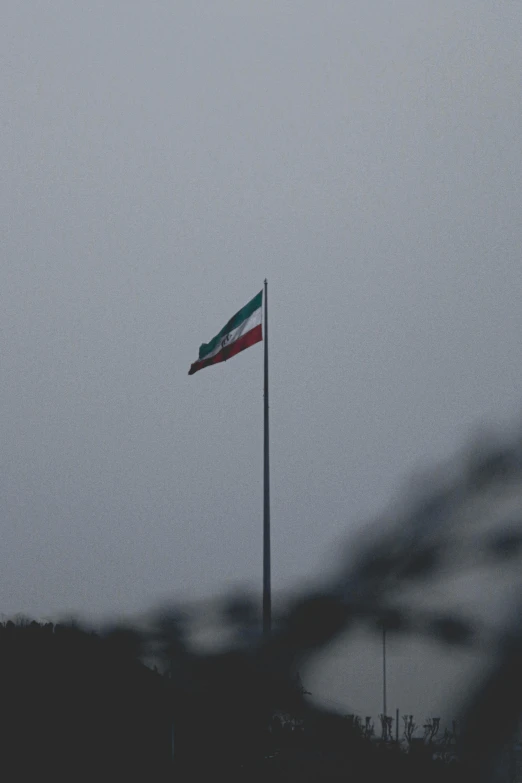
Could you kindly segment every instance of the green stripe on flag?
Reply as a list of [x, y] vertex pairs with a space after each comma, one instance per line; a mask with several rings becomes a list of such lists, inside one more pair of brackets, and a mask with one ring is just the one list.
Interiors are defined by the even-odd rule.
[[257, 295], [231, 318], [223, 328], [209, 343], [201, 345], [199, 351], [199, 361], [203, 359], [216, 348], [221, 340], [231, 331], [236, 328], [244, 321], [252, 315], [257, 309], [261, 308], [263, 292], [262, 291]]

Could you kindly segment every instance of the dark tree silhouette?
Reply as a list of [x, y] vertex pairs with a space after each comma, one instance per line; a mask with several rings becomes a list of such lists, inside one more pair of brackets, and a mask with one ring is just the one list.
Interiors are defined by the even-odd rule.
[[[366, 783], [396, 777], [403, 782], [495, 783], [500, 758], [518, 725], [521, 710], [520, 661], [522, 657], [521, 606], [516, 605], [505, 623], [482, 628], [473, 618], [441, 608], [426, 610], [405, 601], [405, 589], [428, 592], [434, 579], [518, 562], [522, 549], [522, 439], [476, 448], [440, 479], [440, 473], [388, 519], [366, 529], [320, 586], [295, 596], [274, 616], [273, 631], [267, 639], [260, 634], [259, 611], [248, 597], [229, 596], [215, 612], [227, 647], [207, 653], [195, 648], [190, 627], [201, 608], [175, 607], [154, 617], [147, 633], [124, 627], [99, 635], [72, 626], [5, 623], [0, 629], [0, 671], [2, 764], [15, 772], [11, 780], [128, 780], [193, 782], [221, 778], [231, 781], [348, 781]], [[334, 642], [362, 629], [380, 633], [384, 625], [390, 635], [416, 634], [450, 649], [484, 648], [489, 653], [483, 674], [462, 697], [457, 731], [441, 738], [456, 751], [440, 756], [439, 719], [426, 721], [426, 737], [416, 742], [413, 716], [403, 716], [405, 743], [375, 742], [373, 725], [318, 707], [305, 691], [298, 676]], [[484, 516], [495, 522], [487, 536], [479, 528]], [[142, 664], [142, 659], [153, 661], [156, 672]], [[437, 756], [459, 762], [448, 764], [433, 759]], [[458, 549], [459, 533], [466, 544]]]

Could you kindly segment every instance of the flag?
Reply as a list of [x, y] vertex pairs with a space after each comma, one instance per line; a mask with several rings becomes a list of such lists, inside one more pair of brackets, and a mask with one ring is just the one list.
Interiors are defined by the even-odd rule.
[[202, 344], [199, 350], [199, 359], [190, 366], [189, 376], [206, 367], [226, 360], [263, 339], [262, 330], [262, 303], [263, 291], [258, 294], [232, 317], [219, 333], [208, 343]]

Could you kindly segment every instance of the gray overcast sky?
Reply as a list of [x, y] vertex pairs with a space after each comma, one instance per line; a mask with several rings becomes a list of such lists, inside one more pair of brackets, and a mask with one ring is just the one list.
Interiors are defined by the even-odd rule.
[[258, 345], [228, 363], [188, 377], [199, 346], [270, 279], [273, 564], [274, 589], [293, 587], [331, 563], [332, 544], [383, 506], [406, 476], [453, 451], [479, 422], [508, 420], [518, 413], [522, 375], [521, 150], [521, 3], [487, 0], [323, 0], [103, 0], [3, 0], [0, 27], [2, 284], [0, 294], [2, 384], [0, 597], [4, 614], [20, 611], [39, 616], [64, 611], [99, 614], [140, 611], [167, 597], [206, 597], [234, 583], [261, 586], [262, 348]]

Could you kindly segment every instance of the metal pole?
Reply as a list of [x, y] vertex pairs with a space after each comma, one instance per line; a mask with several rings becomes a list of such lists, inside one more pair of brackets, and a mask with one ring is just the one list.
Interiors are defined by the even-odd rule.
[[271, 628], [271, 556], [270, 533], [270, 486], [269, 463], [269, 386], [268, 363], [268, 316], [267, 293], [267, 279], [264, 283], [264, 404], [264, 493], [263, 516], [263, 632], [265, 636], [269, 635]]
[[[171, 729], [170, 735], [171, 764], [174, 768], [175, 760], [175, 720], [173, 715], [171, 715]], [[170, 672], [169, 672], [171, 684], [170, 694], [171, 700], [172, 700], [174, 673], [174, 662], [172, 657], [170, 660]]]
[[386, 629], [383, 625], [382, 639], [383, 661], [383, 714], [386, 718], [387, 714], [387, 694], [386, 671]]

